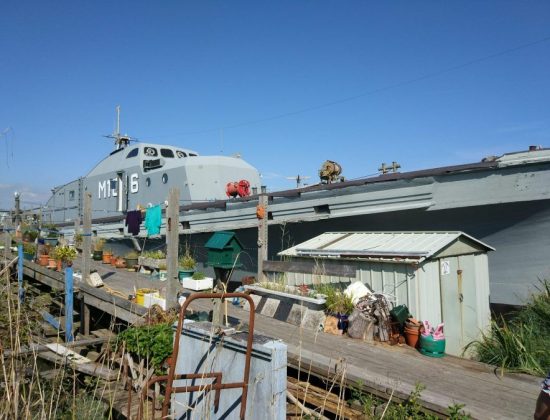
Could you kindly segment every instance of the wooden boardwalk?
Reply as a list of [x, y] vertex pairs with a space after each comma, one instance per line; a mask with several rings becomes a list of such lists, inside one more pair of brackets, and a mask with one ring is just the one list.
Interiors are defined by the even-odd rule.
[[[390, 395], [397, 400], [406, 398], [419, 382], [426, 387], [421, 396], [421, 404], [435, 413], [445, 414], [448, 406], [456, 403], [465, 404], [465, 410], [475, 418], [484, 419], [531, 419], [540, 387], [540, 378], [518, 374], [497, 374], [495, 368], [481, 363], [449, 356], [439, 359], [426, 357], [411, 348], [385, 345], [380, 343], [371, 345], [350, 338], [332, 335], [321, 332], [315, 333], [290, 324], [256, 314], [256, 332], [283, 340], [288, 346], [288, 357], [289, 365], [316, 376], [333, 378], [336, 374], [344, 373], [344, 380], [349, 385], [361, 382], [365, 390], [387, 399]], [[163, 282], [149, 280], [146, 276], [93, 262], [91, 267], [100, 273], [107, 288], [95, 289], [87, 285], [75, 284], [86, 303], [128, 322], [135, 322], [146, 313], [146, 309], [123, 298], [141, 287], [150, 287], [163, 290]], [[53, 287], [62, 289], [63, 277], [59, 274], [25, 261], [25, 274]], [[248, 321], [248, 312], [229, 304], [231, 317], [244, 322]], [[196, 309], [210, 310], [210, 301], [195, 301], [192, 306]], [[106, 290], [115, 291], [118, 296], [114, 296]]]

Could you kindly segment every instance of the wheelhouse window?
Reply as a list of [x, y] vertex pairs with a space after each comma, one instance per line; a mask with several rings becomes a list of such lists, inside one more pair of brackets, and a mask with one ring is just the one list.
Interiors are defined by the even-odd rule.
[[192, 156], [197, 156], [197, 154], [193, 153], [189, 153], [190, 158]]
[[128, 153], [126, 157], [127, 159], [130, 158], [137, 156], [139, 151], [139, 148], [135, 148], [133, 149]]
[[177, 153], [176, 154], [178, 158], [182, 158], [187, 157], [187, 154], [184, 152], [179, 150], [175, 152]]
[[163, 148], [159, 151], [161, 152], [161, 156], [167, 158], [174, 158], [174, 152], [170, 149], [166, 149]]
[[154, 157], [158, 156], [158, 152], [156, 148], [152, 147], [145, 147], [144, 150], [144, 155], [148, 157]]

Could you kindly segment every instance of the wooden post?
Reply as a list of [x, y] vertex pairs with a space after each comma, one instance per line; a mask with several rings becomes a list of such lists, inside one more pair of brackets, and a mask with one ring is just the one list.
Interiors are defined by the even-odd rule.
[[90, 333], [90, 309], [88, 305], [85, 301], [85, 298], [83, 294], [81, 294], [81, 298], [80, 303], [81, 301], [80, 310], [80, 333], [83, 335], [89, 335]]
[[65, 269], [65, 341], [69, 342], [73, 341], [73, 294], [74, 290], [73, 285], [73, 270], [70, 266]]
[[[82, 279], [85, 284], [90, 275], [90, 264], [92, 233], [91, 229], [92, 225], [91, 198], [91, 193], [85, 193], [84, 198], [83, 230], [82, 259]], [[90, 311], [88, 306], [85, 302], [84, 296], [82, 297], [81, 304], [81, 323], [80, 330], [83, 335], [88, 335], [90, 330]]]
[[[10, 251], [11, 245], [11, 235], [10, 233], [11, 221], [9, 217], [8, 216], [5, 220], [4, 231], [4, 260], [6, 264], [8, 263], [11, 250]], [[8, 274], [9, 276], [9, 271]]]
[[76, 235], [79, 233], [80, 229], [80, 217], [76, 217], [74, 221], [74, 242], [76, 239]]
[[180, 192], [178, 188], [171, 188], [169, 192], [168, 206], [166, 210], [166, 233], [167, 255], [167, 269], [166, 304], [166, 309], [177, 307], [178, 303], [177, 298], [177, 292], [180, 288], [178, 278], [178, 262], [179, 240], [179, 202]]
[[18, 268], [17, 272], [18, 276], [18, 294], [20, 303], [23, 303], [24, 299], [23, 277], [23, 247], [21, 242], [19, 242], [18, 247]]
[[92, 221], [91, 212], [91, 193], [86, 193], [84, 197], [84, 204], [83, 227], [83, 231], [82, 235], [83, 239], [82, 248], [82, 279], [85, 283], [90, 274], [90, 262], [92, 233], [91, 230]]
[[263, 281], [263, 262], [267, 260], [268, 254], [268, 212], [267, 208], [268, 204], [268, 197], [263, 187], [262, 188], [262, 193], [258, 197], [258, 205], [262, 207], [264, 210], [263, 218], [258, 219], [258, 261], [257, 282]]

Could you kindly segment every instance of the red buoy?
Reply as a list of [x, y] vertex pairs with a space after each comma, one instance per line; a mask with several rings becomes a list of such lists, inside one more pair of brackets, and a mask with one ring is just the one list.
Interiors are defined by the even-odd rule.
[[241, 180], [237, 182], [230, 182], [226, 184], [226, 195], [229, 197], [245, 197], [250, 195], [250, 183], [246, 180]]

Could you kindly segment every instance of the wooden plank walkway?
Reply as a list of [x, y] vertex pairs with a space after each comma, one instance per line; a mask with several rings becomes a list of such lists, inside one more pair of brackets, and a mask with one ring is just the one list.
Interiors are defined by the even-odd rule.
[[[421, 396], [422, 405], [436, 413], [445, 414], [448, 406], [456, 403], [465, 404], [465, 410], [475, 418], [484, 419], [531, 419], [540, 387], [540, 378], [518, 374], [497, 375], [495, 368], [481, 363], [449, 356], [439, 359], [426, 357], [408, 347], [391, 347], [380, 343], [371, 345], [349, 338], [305, 330], [299, 327], [257, 314], [256, 319], [256, 332], [281, 339], [288, 345], [288, 357], [289, 365], [322, 377], [333, 377], [336, 372], [345, 372], [345, 383], [350, 385], [362, 382], [364, 389], [386, 398], [405, 399], [414, 389], [417, 382], [426, 387]], [[87, 303], [132, 323], [146, 313], [146, 309], [117, 296], [113, 296], [104, 290], [92, 288], [86, 285], [77, 284]], [[92, 269], [97, 269], [108, 287], [124, 295], [133, 294], [136, 288], [149, 287], [165, 290], [162, 282], [153, 281], [138, 273], [115, 269], [92, 261]], [[47, 284], [51, 283], [52, 272], [25, 261], [25, 273]], [[248, 312], [229, 304], [231, 317], [244, 322], [248, 321]], [[195, 301], [191, 307], [201, 310], [210, 310], [210, 301]], [[63, 277], [59, 273], [54, 283], [58, 289], [62, 287]]]

